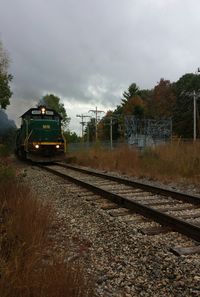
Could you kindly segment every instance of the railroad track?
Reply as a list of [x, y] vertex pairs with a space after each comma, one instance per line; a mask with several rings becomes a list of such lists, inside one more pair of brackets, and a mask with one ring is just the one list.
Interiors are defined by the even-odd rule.
[[[160, 224], [160, 226], [158, 226], [146, 229], [146, 234], [155, 234], [172, 231], [177, 231], [198, 242], [200, 241], [200, 197], [190, 195], [144, 184], [110, 175], [91, 170], [84, 169], [80, 167], [62, 164], [60, 163], [55, 163], [54, 165], [40, 166], [44, 169], [89, 190], [95, 194], [107, 199], [111, 202], [105, 206], [105, 209], [114, 209], [119, 208], [128, 209], [128, 212], [123, 212], [126, 214], [137, 213]], [[199, 252], [200, 247], [195, 245], [191, 251]], [[184, 253], [188, 253], [186, 249]]]

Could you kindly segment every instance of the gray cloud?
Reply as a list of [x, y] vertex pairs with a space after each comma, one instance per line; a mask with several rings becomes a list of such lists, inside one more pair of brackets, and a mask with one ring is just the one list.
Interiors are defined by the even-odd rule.
[[0, 0], [1, 7], [0, 12], [0, 36], [12, 59], [11, 70], [14, 76], [13, 85], [14, 96], [9, 110], [10, 114], [21, 113], [45, 94], [51, 92], [62, 97], [67, 107], [67, 103], [76, 110], [77, 105], [86, 103], [91, 105], [98, 104], [107, 107], [119, 105], [121, 94], [132, 82], [136, 82], [141, 88], [152, 88], [161, 77], [176, 81], [183, 73], [195, 71], [199, 64], [200, 45], [198, 41], [200, 30], [200, 20], [199, 16], [200, 4], [199, 0], [127, 0], [123, 1], [119, 0], [56, 0]]

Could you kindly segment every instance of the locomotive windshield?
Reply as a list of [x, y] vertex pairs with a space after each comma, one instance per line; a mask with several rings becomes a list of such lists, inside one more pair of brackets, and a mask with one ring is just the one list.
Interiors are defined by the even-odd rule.
[[31, 114], [36, 115], [42, 115], [40, 114], [44, 115], [53, 116], [54, 115], [54, 111], [52, 110], [46, 110], [46, 108], [44, 107], [39, 108], [41, 109], [36, 109], [31, 111]]
[[59, 121], [59, 117], [58, 116], [54, 116], [53, 114], [53, 116], [47, 115], [33, 115], [35, 116], [31, 116], [30, 118], [35, 120], [40, 119], [40, 120], [43, 119], [48, 120], [52, 120]]

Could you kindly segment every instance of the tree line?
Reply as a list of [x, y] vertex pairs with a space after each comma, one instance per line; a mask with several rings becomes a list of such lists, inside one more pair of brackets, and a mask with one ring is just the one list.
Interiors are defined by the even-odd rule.
[[[196, 92], [197, 98], [200, 93], [200, 75], [191, 73], [188, 73], [179, 78], [177, 82], [171, 82], [163, 78], [162, 77], [153, 89], [141, 89], [134, 83], [131, 84], [126, 91], [124, 91], [120, 103], [114, 111], [108, 111], [104, 117], [98, 122], [98, 139], [103, 140], [108, 140], [110, 136], [110, 132], [111, 118], [112, 122], [113, 139], [123, 138], [124, 134], [124, 120], [125, 116], [133, 116], [138, 119], [172, 119], [173, 135], [178, 137], [187, 138], [193, 138], [193, 93]], [[85, 139], [90, 139], [92, 142], [95, 138], [95, 119], [91, 119], [87, 124], [85, 131]], [[199, 112], [200, 104], [197, 99], [197, 136], [200, 136], [200, 129]]]

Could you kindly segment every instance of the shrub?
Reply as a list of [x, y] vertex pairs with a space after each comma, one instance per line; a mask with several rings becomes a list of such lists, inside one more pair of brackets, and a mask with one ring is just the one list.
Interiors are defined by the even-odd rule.
[[200, 149], [200, 142], [193, 143], [193, 142], [188, 143], [179, 141], [175, 141], [170, 143], [150, 148], [147, 148], [140, 152], [127, 146], [125, 146], [111, 150], [95, 149], [76, 153], [74, 159], [76, 163], [85, 166], [90, 166], [110, 171], [115, 170], [130, 175], [140, 177], [144, 177], [162, 180], [164, 181], [185, 178], [198, 184], [199, 183], [200, 161], [199, 153]]
[[45, 260], [47, 255], [46, 251], [52, 249], [52, 245], [49, 243], [48, 236], [52, 223], [52, 219], [54, 214], [50, 206], [39, 201], [31, 192], [15, 175], [15, 171], [11, 167], [6, 168], [1, 165], [0, 170], [0, 219], [2, 224], [0, 226], [0, 286], [0, 297], [53, 297], [85, 297], [94, 296], [91, 287], [84, 277], [83, 271], [80, 265], [75, 263], [65, 263], [52, 252], [49, 261]]

